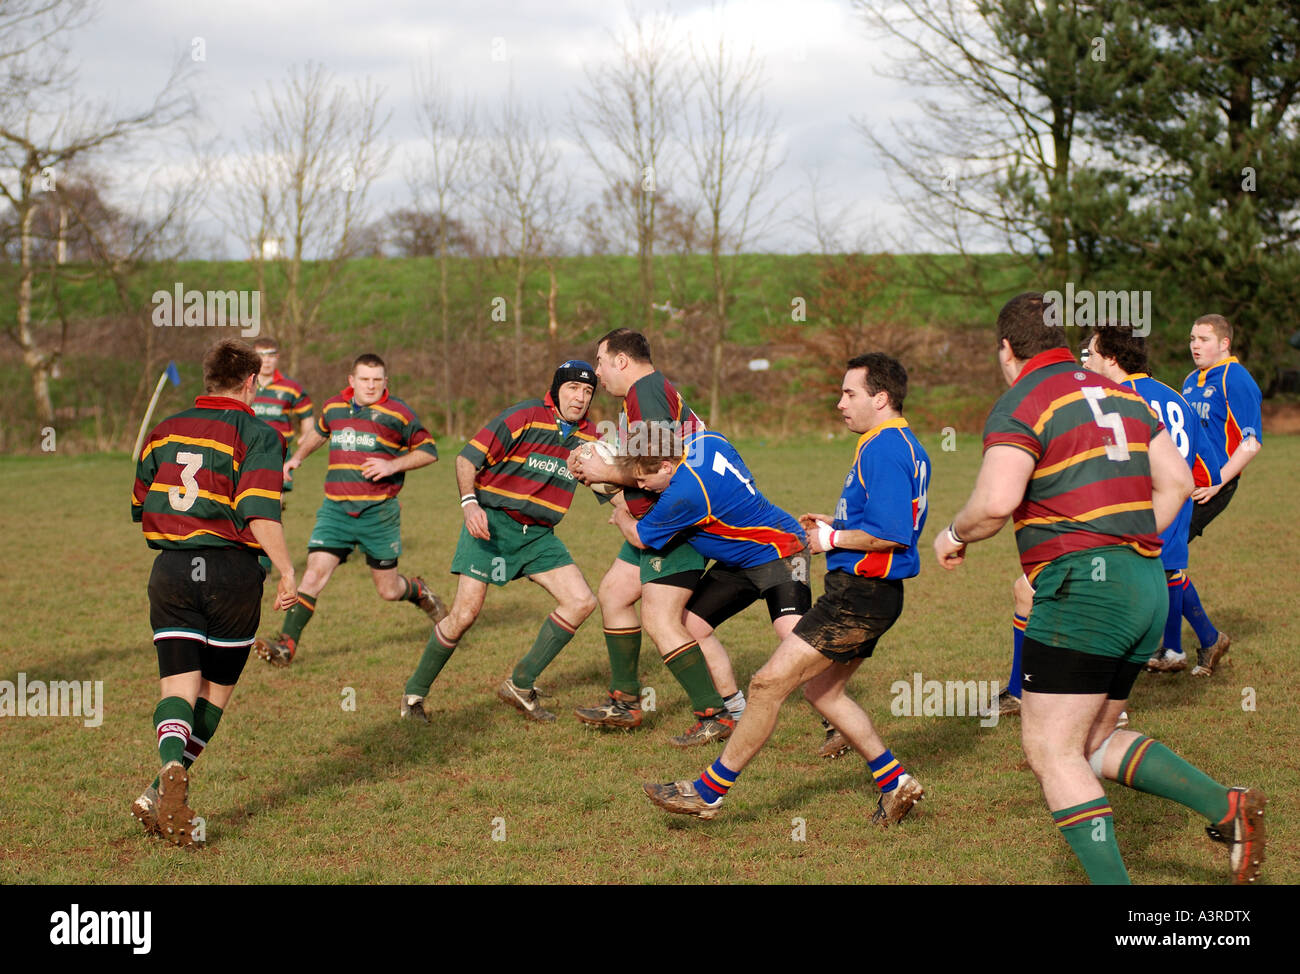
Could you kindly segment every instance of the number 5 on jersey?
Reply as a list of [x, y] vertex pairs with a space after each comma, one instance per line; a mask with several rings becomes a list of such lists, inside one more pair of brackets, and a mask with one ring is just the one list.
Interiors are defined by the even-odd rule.
[[1118, 413], [1103, 413], [1100, 403], [1107, 395], [1102, 387], [1093, 387], [1082, 387], [1081, 391], [1090, 407], [1097, 425], [1112, 433], [1114, 441], [1105, 444], [1106, 456], [1110, 461], [1125, 461], [1131, 458], [1122, 416]]

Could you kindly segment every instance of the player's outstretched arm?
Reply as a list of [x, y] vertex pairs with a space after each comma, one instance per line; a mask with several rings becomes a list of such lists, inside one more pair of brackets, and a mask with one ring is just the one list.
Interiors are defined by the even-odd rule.
[[999, 444], [987, 448], [971, 496], [947, 528], [941, 531], [935, 539], [934, 546], [940, 565], [949, 569], [957, 567], [964, 559], [967, 544], [995, 536], [1022, 500], [1035, 466], [1034, 456], [1017, 447]]
[[1167, 432], [1162, 429], [1151, 441], [1149, 448], [1149, 461], [1151, 470], [1153, 503], [1157, 532], [1161, 532], [1172, 523], [1193, 491], [1194, 483], [1191, 471]]
[[275, 608], [281, 611], [288, 610], [297, 600], [297, 595], [295, 574], [284, 536], [282, 525], [279, 521], [262, 518], [254, 518], [248, 522], [250, 531], [271, 561], [279, 575]]

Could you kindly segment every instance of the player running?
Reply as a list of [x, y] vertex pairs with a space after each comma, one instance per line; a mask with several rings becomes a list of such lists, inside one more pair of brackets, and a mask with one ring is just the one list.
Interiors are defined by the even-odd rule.
[[450, 570], [460, 578], [448, 617], [437, 623], [416, 669], [405, 687], [399, 715], [429, 722], [423, 705], [431, 686], [482, 609], [489, 583], [501, 586], [525, 576], [555, 597], [557, 607], [542, 624], [533, 645], [498, 689], [498, 696], [534, 721], [554, 721], [555, 715], [542, 707], [534, 680], [557, 657], [597, 604], [587, 582], [554, 529], [570, 507], [577, 482], [565, 463], [573, 449], [596, 438], [595, 426], [586, 418], [596, 381], [595, 370], [585, 361], [571, 360], [559, 365], [545, 400], [529, 399], [507, 408], [470, 439], [456, 459], [456, 476], [465, 520]]
[[[719, 432], [698, 430], [686, 436], [682, 454], [663, 457], [644, 454], [620, 459], [620, 468], [629, 471], [639, 488], [661, 493], [659, 501], [639, 522], [624, 509], [615, 509], [610, 519], [637, 550], [661, 548], [680, 537], [713, 563], [692, 592], [686, 606], [686, 628], [702, 647], [711, 646], [710, 667], [717, 683], [735, 683], [729, 659], [714, 629], [762, 597], [779, 640], [784, 639], [812, 604], [808, 578], [808, 544], [802, 527], [793, 517], [770, 502], [756, 488], [753, 477], [737, 451]], [[703, 743], [725, 736], [721, 722], [700, 720], [687, 734], [671, 739], [677, 747]]]
[[[735, 723], [714, 683], [702, 650], [683, 625], [683, 610], [706, 565], [702, 556], [680, 539], [661, 549], [638, 549], [626, 542], [597, 590], [611, 670], [608, 698], [604, 703], [574, 711], [579, 720], [589, 724], [630, 729], [641, 725], [639, 662], [642, 621], [667, 666], [687, 694], [703, 734], [692, 729], [689, 735], [698, 740], [727, 736]], [[678, 442], [704, 426], [665, 376], [654, 367], [649, 345], [643, 334], [620, 327], [597, 341], [596, 374], [607, 391], [623, 398], [620, 449], [625, 456], [643, 452], [654, 442]], [[623, 486], [623, 500], [633, 517], [642, 517], [655, 503], [656, 495], [636, 487], [631, 475], [596, 457], [586, 458], [571, 454], [569, 468], [583, 484], [612, 483]], [[637, 618], [636, 602], [641, 601], [641, 619]]]
[[212, 739], [246, 662], [260, 617], [264, 573], [258, 563], [258, 552], [265, 552], [280, 575], [274, 608], [284, 610], [295, 602], [295, 577], [280, 523], [280, 488], [284, 455], [284, 440], [252, 412], [260, 357], [242, 342], [222, 341], [208, 350], [203, 360], [205, 394], [192, 407], [162, 421], [151, 431], [138, 458], [131, 507], [132, 519], [141, 523], [148, 547], [158, 549], [147, 591], [160, 679], [160, 698], [153, 719], [162, 768], [152, 784], [132, 803], [132, 813], [147, 831], [183, 848], [202, 843], [193, 833], [194, 814], [188, 805], [189, 768]]
[[867, 713], [845, 693], [845, 684], [903, 611], [903, 580], [919, 573], [918, 539], [926, 519], [929, 460], [901, 413], [907, 389], [907, 374], [901, 364], [884, 354], [870, 353], [849, 360], [838, 407], [848, 427], [860, 435], [834, 518], [808, 513], [799, 519], [808, 532], [812, 552], [827, 552], [826, 592], [797, 624], [750, 683], [748, 706], [720, 758], [696, 780], [642, 785], [651, 801], [665, 810], [710, 819], [716, 815], [731, 787], [773, 732], [782, 702], [801, 684], [809, 702], [846, 737], [866, 760], [881, 794], [872, 821], [883, 827], [900, 822], [925, 791], [881, 741]]
[[349, 386], [325, 402], [317, 421], [282, 470], [289, 480], [305, 458], [328, 442], [329, 461], [324, 498], [310, 536], [306, 572], [299, 587], [297, 601], [285, 619], [283, 632], [272, 639], [256, 639], [252, 650], [274, 666], [288, 667], [296, 654], [302, 632], [314, 614], [318, 599], [337, 566], [345, 562], [355, 547], [362, 547], [378, 594], [386, 601], [406, 600], [417, 605], [436, 622], [447, 614], [444, 605], [420, 577], [404, 577], [396, 571], [401, 552], [399, 495], [406, 472], [437, 462], [436, 444], [406, 403], [388, 394], [386, 367], [380, 356], [365, 353], [356, 359], [348, 376]]
[[[253, 406], [254, 414], [282, 435], [287, 448], [292, 449], [296, 437], [304, 441], [314, 426], [312, 401], [300, 383], [282, 374], [278, 369], [279, 345], [273, 338], [259, 337], [253, 343], [253, 349], [262, 358], [257, 380], [257, 393]], [[285, 477], [281, 491], [287, 493], [293, 489], [292, 478]]]
[[1115, 837], [1112, 812], [1099, 779], [1107, 779], [1179, 802], [1207, 818], [1212, 839], [1230, 843], [1230, 870], [1234, 883], [1253, 882], [1264, 857], [1264, 795], [1256, 790], [1224, 787], [1153, 739], [1115, 726], [1136, 678], [1159, 643], [1169, 609], [1158, 534], [1176, 518], [1193, 487], [1192, 475], [1166, 430], [1137, 393], [1080, 368], [1065, 345], [1064, 329], [1047, 324], [1044, 295], [1026, 292], [1006, 303], [997, 319], [999, 365], [1010, 389], [994, 405], [984, 430], [984, 458], [970, 499], [933, 544], [941, 566], [952, 570], [964, 562], [967, 544], [992, 537], [1013, 516], [1022, 565], [1035, 590], [1023, 651], [1022, 746], [1057, 826], [1094, 884], [1130, 882]]

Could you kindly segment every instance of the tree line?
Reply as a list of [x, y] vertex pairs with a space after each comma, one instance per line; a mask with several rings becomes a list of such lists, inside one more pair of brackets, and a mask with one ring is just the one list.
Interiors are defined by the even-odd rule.
[[[198, 134], [197, 50], [182, 54], [152, 103], [126, 110], [87, 97], [67, 52], [69, 38], [89, 25], [95, 9], [85, 0], [11, 0], [0, 8], [0, 237], [14, 309], [3, 325], [28, 370], [38, 423], [55, 421], [49, 383], [66, 351], [70, 287], [91, 277], [109, 281], [123, 315], [141, 323], [141, 392], [165, 359], [137, 286], [145, 269], [217, 249], [195, 229], [206, 214], [247, 247], [265, 320], [286, 346], [291, 371], [320, 328], [322, 309], [366, 255], [432, 256], [428, 330], [445, 351], [465, 341], [465, 320], [452, 305], [452, 277], [474, 256], [513, 268], [513, 293], [504, 296], [514, 345], [501, 382], [522, 395], [530, 339], [557, 336], [557, 257], [577, 253], [634, 255], [638, 282], [624, 322], [652, 330], [668, 316], [693, 321], [696, 354], [711, 364], [700, 407], [722, 422], [724, 362], [746, 250], [774, 217], [773, 178], [782, 164], [780, 121], [765, 102], [765, 66], [754, 50], [729, 41], [723, 11], [709, 43], [686, 36], [667, 11], [632, 11], [560, 118], [529, 102], [514, 86], [491, 104], [455, 87], [429, 62], [411, 66], [419, 151], [395, 160], [385, 93], [368, 80], [347, 85], [321, 64], [296, 65], [256, 94], [254, 112], [234, 145], [205, 143]], [[922, 92], [920, 121], [894, 125], [860, 114], [854, 120], [890, 175], [912, 231], [899, 248], [971, 255], [966, 274], [952, 274], [951, 262], [908, 261], [908, 283], [934, 293], [980, 295], [1023, 285], [1151, 291], [1158, 320], [1179, 326], [1211, 308], [1235, 320], [1243, 336], [1234, 347], [1256, 367], [1281, 368], [1294, 327], [1284, 288], [1297, 276], [1299, 5], [1167, 0], [1158, 4], [1040, 0], [858, 0], [864, 55], [887, 38], [900, 76]], [[841, 225], [819, 205], [815, 172], [797, 224], [823, 253], [845, 250]], [[854, 329], [890, 314], [867, 291], [821, 302], [853, 313], [812, 319], [807, 325]], [[150, 180], [146, 198], [130, 199], [113, 174], [150, 156], [183, 171], [179, 178]], [[988, 280], [976, 253], [992, 246], [1021, 258], [1022, 281]], [[401, 165], [410, 199], [381, 216], [374, 212], [375, 183]], [[708, 257], [708, 282], [682, 295], [671, 258], [689, 253]], [[598, 181], [580, 186], [560, 163], [560, 140], [579, 146]], [[827, 264], [823, 280], [849, 287], [856, 274]], [[443, 354], [442, 385], [452, 389], [456, 359]], [[545, 324], [526, 318], [536, 297], [546, 304]], [[539, 295], [526, 290], [538, 268], [550, 281]], [[454, 404], [448, 395], [443, 421], [452, 428]]]

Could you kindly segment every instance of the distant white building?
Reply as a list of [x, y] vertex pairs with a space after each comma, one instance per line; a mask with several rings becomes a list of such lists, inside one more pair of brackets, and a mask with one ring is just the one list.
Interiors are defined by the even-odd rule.
[[[260, 244], [260, 260], [272, 260], [277, 259], [282, 255], [281, 240], [277, 238], [264, 238]], [[259, 244], [258, 240], [251, 240], [250, 245], [251, 255], [255, 260], [258, 256]]]

